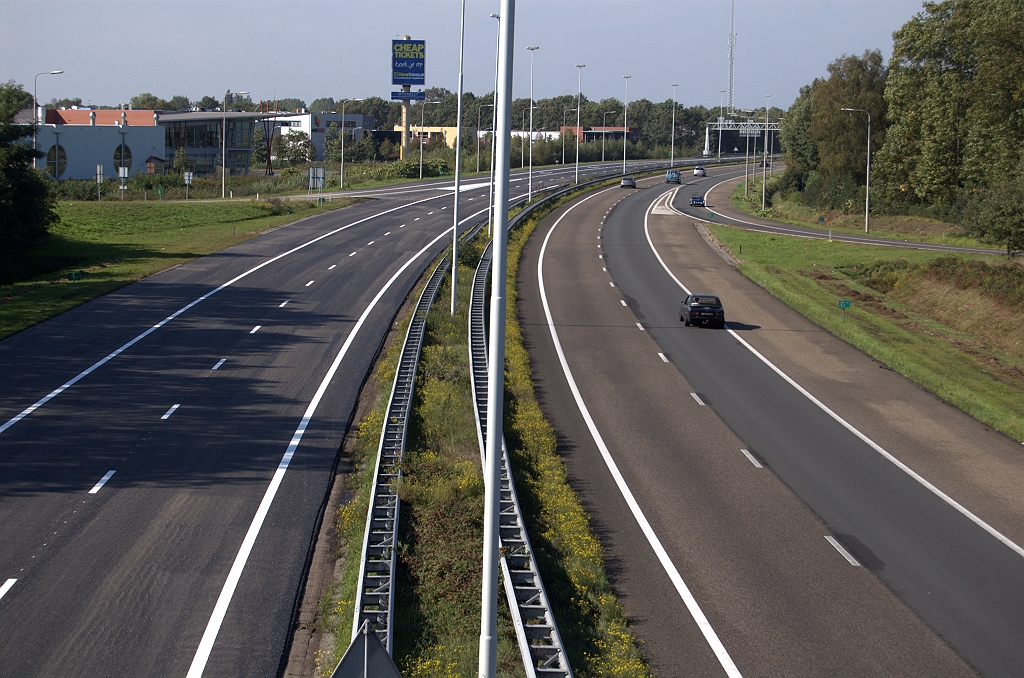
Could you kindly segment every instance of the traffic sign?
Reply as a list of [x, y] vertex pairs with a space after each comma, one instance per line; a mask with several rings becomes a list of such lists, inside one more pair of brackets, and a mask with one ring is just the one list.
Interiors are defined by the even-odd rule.
[[193, 176], [193, 172], [185, 171], [187, 172], [183, 172], [184, 181], [185, 185], [191, 185]]
[[838, 301], [838, 308], [844, 309], [849, 308], [851, 304], [850, 300], [844, 299]]
[[425, 100], [425, 92], [421, 91], [410, 91], [408, 92], [403, 91], [399, 92], [391, 92], [391, 100]]

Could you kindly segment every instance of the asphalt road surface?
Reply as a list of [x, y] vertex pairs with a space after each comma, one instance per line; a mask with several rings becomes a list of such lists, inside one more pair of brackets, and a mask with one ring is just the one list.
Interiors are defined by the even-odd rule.
[[[1024, 465], [1018, 443], [990, 431], [815, 327], [739, 275], [701, 239], [681, 204], [737, 171], [723, 168], [674, 192], [661, 181], [640, 182], [652, 190], [609, 189], [564, 206], [541, 224], [525, 250], [520, 281], [521, 316], [543, 407], [558, 432], [560, 448], [604, 544], [612, 580], [658, 675], [1024, 675], [1024, 506]], [[684, 328], [678, 319], [682, 282], [693, 291], [722, 295], [731, 331]]]
[[[452, 221], [452, 179], [353, 192], [372, 201], [297, 222], [236, 246], [148, 278], [0, 341], [0, 676], [276, 676], [283, 668], [311, 548], [338, 455], [360, 389], [396, 312], [430, 260], [446, 246]], [[460, 216], [470, 224], [487, 213], [487, 182], [468, 178], [462, 185]], [[570, 180], [574, 167], [535, 170], [535, 188]], [[580, 174], [618, 173], [621, 165], [583, 166]], [[512, 196], [526, 193], [526, 174], [514, 175]], [[629, 163], [632, 172], [653, 163]]]

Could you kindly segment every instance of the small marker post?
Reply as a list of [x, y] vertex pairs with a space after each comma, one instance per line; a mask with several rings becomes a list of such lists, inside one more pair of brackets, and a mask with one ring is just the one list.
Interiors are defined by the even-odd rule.
[[842, 321], [845, 321], [845, 310], [850, 307], [850, 300], [844, 299], [838, 300], [838, 306], [842, 311]]

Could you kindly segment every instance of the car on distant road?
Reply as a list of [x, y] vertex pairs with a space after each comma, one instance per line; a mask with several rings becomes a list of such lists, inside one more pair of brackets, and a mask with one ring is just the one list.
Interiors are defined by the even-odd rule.
[[706, 171], [704, 166], [698, 166], [694, 168], [693, 175], [696, 176], [707, 177]]
[[692, 196], [690, 200], [690, 207], [705, 207], [705, 199], [701, 196]]
[[624, 176], [621, 181], [620, 187], [625, 188], [636, 188], [636, 183], [634, 177], [630, 176]]
[[666, 183], [673, 183], [680, 184], [680, 175], [679, 170], [671, 169], [666, 172]]
[[684, 322], [685, 326], [700, 324], [721, 328], [725, 328], [725, 320], [724, 309], [719, 298], [715, 295], [709, 294], [690, 294], [683, 300], [680, 311], [680, 321]]

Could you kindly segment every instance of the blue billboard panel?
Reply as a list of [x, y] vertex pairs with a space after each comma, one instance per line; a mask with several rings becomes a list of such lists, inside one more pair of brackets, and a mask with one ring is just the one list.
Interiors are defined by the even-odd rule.
[[421, 91], [412, 91], [408, 92], [403, 91], [399, 92], [391, 92], [391, 100], [407, 100], [411, 101], [418, 100], [425, 100], [425, 92]]
[[392, 64], [393, 78], [392, 85], [425, 85], [425, 40], [392, 40]]

